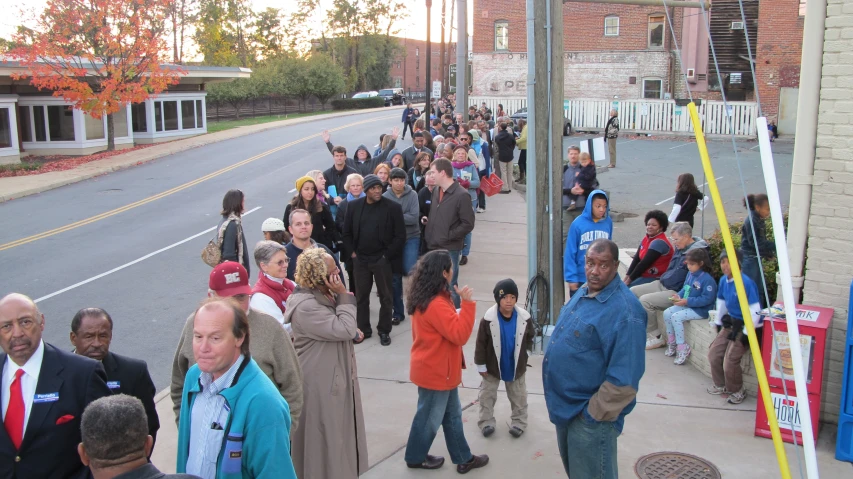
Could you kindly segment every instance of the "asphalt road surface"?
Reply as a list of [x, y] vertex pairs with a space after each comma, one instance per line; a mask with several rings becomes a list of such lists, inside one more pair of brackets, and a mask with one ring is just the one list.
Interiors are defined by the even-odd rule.
[[[0, 264], [3, 272], [0, 293], [21, 292], [35, 298], [46, 319], [45, 339], [57, 346], [71, 348], [68, 338], [71, 318], [79, 308], [97, 306], [105, 308], [115, 320], [113, 351], [146, 360], [158, 390], [168, 386], [174, 349], [186, 318], [206, 296], [209, 268], [200, 259], [201, 249], [212, 236], [225, 191], [236, 187], [245, 192], [248, 213], [243, 222], [250, 248], [261, 238], [260, 225], [266, 217], [280, 217], [294, 193], [295, 180], [311, 169], [327, 169], [332, 160], [318, 133], [324, 129], [332, 130], [332, 143], [346, 146], [350, 155], [361, 142], [372, 150], [380, 134], [399, 124], [399, 107], [382, 112], [313, 121], [203, 146], [134, 168], [31, 196], [0, 204]], [[653, 207], [669, 211], [677, 174], [688, 171], [702, 177], [696, 147], [683, 140], [657, 140], [620, 138], [618, 167], [599, 177], [603, 187], [611, 191], [614, 209], [641, 215]], [[709, 146], [730, 217], [742, 217], [740, 182], [730, 142], [714, 141]], [[739, 142], [745, 180], [750, 191], [764, 191], [755, 143]], [[793, 144], [774, 144], [783, 202], [788, 194]], [[641, 216], [616, 225], [615, 237], [620, 246], [635, 247], [643, 233]], [[706, 235], [717, 225], [706, 213]], [[565, 147], [583, 137], [575, 136], [564, 139]], [[401, 150], [412, 143], [408, 140], [397, 142]], [[253, 264], [252, 276], [259, 270]]]

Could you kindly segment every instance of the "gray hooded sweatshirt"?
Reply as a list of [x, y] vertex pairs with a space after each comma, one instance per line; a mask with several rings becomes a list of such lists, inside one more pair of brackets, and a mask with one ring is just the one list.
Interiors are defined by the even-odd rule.
[[418, 195], [409, 185], [405, 185], [403, 194], [398, 198], [390, 186], [382, 196], [399, 204], [402, 207], [407, 240], [420, 237], [419, 214], [419, 204]]

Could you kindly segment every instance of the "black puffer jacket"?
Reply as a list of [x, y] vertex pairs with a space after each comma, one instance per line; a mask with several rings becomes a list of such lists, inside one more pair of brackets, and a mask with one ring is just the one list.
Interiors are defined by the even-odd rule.
[[514, 150], [516, 146], [516, 141], [514, 133], [507, 128], [497, 134], [494, 141], [498, 147], [498, 160], [501, 162], [512, 162], [514, 158]]

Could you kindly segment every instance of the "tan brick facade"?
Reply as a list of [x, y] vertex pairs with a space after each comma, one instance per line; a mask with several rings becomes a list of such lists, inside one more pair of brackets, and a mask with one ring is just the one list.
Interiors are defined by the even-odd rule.
[[819, 112], [817, 145], [809, 226], [809, 235], [804, 290], [804, 303], [835, 308], [835, 314], [830, 331], [824, 378], [824, 398], [821, 410], [821, 421], [838, 422], [843, 366], [843, 350], [846, 331], [850, 282], [853, 277], [853, 251], [850, 240], [853, 235], [853, 4], [847, 0], [828, 0]]

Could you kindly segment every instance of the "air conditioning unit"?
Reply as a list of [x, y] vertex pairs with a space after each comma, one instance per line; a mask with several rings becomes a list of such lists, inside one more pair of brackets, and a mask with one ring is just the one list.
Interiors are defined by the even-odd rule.
[[742, 21], [738, 21], [736, 22], [732, 22], [731, 25], [731, 29], [734, 30], [740, 30], [744, 29], [744, 22]]
[[688, 68], [687, 71], [687, 78], [689, 79], [693, 79], [695, 76], [695, 69], [693, 68]]

